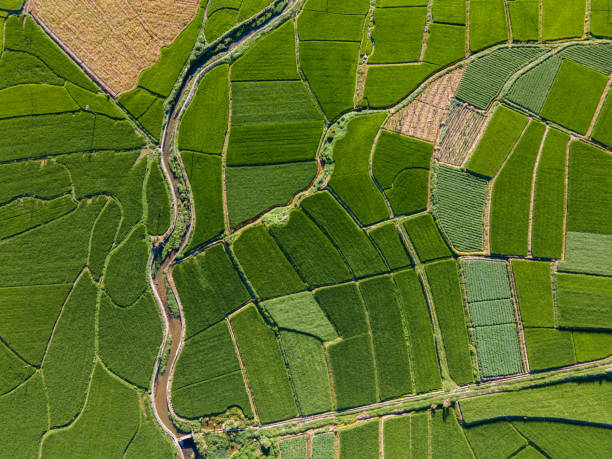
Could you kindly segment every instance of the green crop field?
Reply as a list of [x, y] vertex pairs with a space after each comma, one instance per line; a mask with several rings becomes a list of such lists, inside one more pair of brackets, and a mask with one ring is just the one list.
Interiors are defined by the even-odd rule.
[[392, 457], [400, 459], [410, 459], [410, 449], [411, 419], [408, 415], [407, 416], [399, 417], [388, 418], [383, 421], [384, 453], [385, 457]]
[[585, 3], [580, 0], [569, 0], [562, 5], [552, 0], [543, 0], [542, 5], [542, 36], [543, 40], [554, 40], [564, 38], [582, 37], [584, 26]]
[[506, 18], [505, 6], [503, 0], [489, 0], [487, 1], [477, 1], [470, 5], [469, 14], [469, 22], [471, 30], [469, 48], [474, 51], [508, 40], [508, 26]]
[[424, 61], [441, 66], [460, 60], [465, 56], [465, 27], [452, 24], [446, 24], [430, 23], [429, 28], [430, 34], [427, 40], [426, 48], [423, 59]]
[[412, 261], [403, 241], [398, 227], [392, 223], [386, 223], [369, 231], [369, 235], [381, 251], [390, 269], [394, 270], [406, 267], [411, 265]]
[[520, 76], [518, 80], [513, 84], [506, 95], [507, 99], [535, 113], [540, 113], [559, 68], [563, 60], [557, 55], [548, 58], [538, 65]]
[[612, 330], [612, 281], [609, 277], [591, 276], [560, 273], [555, 276], [557, 322], [560, 327], [571, 328], [602, 329]]
[[526, 328], [524, 332], [530, 370], [533, 371], [541, 370], [569, 365], [575, 363], [576, 361], [571, 332], [552, 328]]
[[436, 224], [431, 214], [423, 214], [409, 219], [405, 221], [403, 226], [416, 250], [417, 256], [421, 262], [425, 262], [451, 256], [451, 252], [448, 247], [437, 228]]
[[322, 433], [314, 436], [312, 440], [312, 459], [334, 459], [335, 455], [335, 435], [332, 433]]
[[513, 39], [519, 41], [537, 41], [539, 37], [539, 26], [540, 6], [538, 2], [531, 0], [516, 0], [508, 4], [508, 8], [512, 29]]
[[319, 289], [315, 291], [315, 299], [334, 325], [338, 333], [342, 338], [346, 339], [368, 333], [369, 327], [367, 320], [363, 303], [358, 291], [356, 284], [346, 284]]
[[294, 459], [302, 459], [307, 458], [307, 436], [296, 436], [284, 439], [279, 442], [280, 451], [283, 458]]
[[348, 459], [356, 457], [361, 457], [365, 459], [374, 459], [379, 457], [379, 420], [362, 423], [348, 429], [342, 430], [339, 433], [340, 446], [339, 447], [339, 459]]
[[606, 234], [589, 233], [571, 232], [567, 232], [566, 236], [565, 255], [565, 260], [559, 263], [557, 270], [590, 274], [612, 275], [612, 234]]
[[521, 316], [524, 325], [530, 327], [550, 327], [554, 326], [554, 311], [551, 272], [551, 267], [550, 263], [524, 260], [512, 260], [512, 268]]
[[439, 66], [427, 63], [411, 64], [404, 65], [387, 65], [373, 66], [368, 68], [366, 83], [364, 93], [364, 101], [371, 107], [387, 107], [395, 104], [415, 90], [420, 84], [425, 79], [435, 71]]
[[374, 64], [383, 63], [414, 62], [419, 60], [422, 44], [422, 37], [427, 14], [427, 8], [422, 7], [418, 8], [376, 8], [374, 12], [374, 19], [375, 27], [372, 33], [372, 38], [375, 42], [374, 51], [369, 62]]

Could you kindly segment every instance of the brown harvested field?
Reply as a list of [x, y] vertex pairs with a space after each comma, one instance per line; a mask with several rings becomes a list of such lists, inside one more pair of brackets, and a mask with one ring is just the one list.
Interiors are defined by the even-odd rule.
[[461, 166], [478, 138], [486, 119], [485, 115], [474, 108], [466, 104], [456, 104], [450, 109], [447, 119], [444, 124], [444, 133], [441, 138], [439, 143], [435, 145], [434, 154], [439, 161], [450, 165]]
[[385, 128], [399, 133], [431, 142], [436, 142], [439, 136], [443, 122], [447, 115], [450, 104], [463, 75], [463, 69], [458, 69], [444, 75], [429, 85], [417, 98], [395, 114], [388, 121]]
[[29, 10], [52, 31], [55, 36], [69, 48], [94, 73], [109, 87], [118, 94], [134, 89], [141, 71], [153, 65], [159, 58], [162, 47], [171, 44], [196, 15], [200, 0], [31, 0]]

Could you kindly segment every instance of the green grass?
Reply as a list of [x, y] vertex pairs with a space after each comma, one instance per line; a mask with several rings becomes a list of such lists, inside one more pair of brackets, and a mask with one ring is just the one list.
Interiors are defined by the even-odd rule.
[[329, 359], [332, 370], [337, 407], [339, 410], [373, 403], [377, 401], [376, 380], [376, 370], [374, 365], [371, 341], [369, 334], [364, 334], [349, 338], [333, 344], [328, 347]]
[[505, 262], [500, 262], [482, 259], [469, 259], [467, 260], [462, 260], [461, 266], [465, 279], [466, 295], [468, 303], [478, 302], [485, 300], [492, 300], [510, 298], [511, 296], [507, 266]]
[[179, 149], [218, 154], [222, 153], [226, 132], [228, 128], [229, 106], [229, 86], [228, 82], [229, 66], [221, 65], [214, 68], [204, 76], [200, 83], [193, 99], [181, 119], [179, 131], [178, 144]]
[[281, 335], [281, 342], [289, 367], [289, 371], [295, 391], [300, 413], [306, 415], [328, 411], [333, 408], [329, 370], [327, 364], [324, 347], [320, 341], [315, 338], [303, 334], [283, 331]]
[[525, 439], [507, 422], [501, 421], [497, 422], [480, 424], [464, 429], [465, 434], [471, 446], [476, 457], [513, 457], [513, 453], [524, 447], [527, 443]]
[[574, 331], [572, 334], [572, 338], [577, 362], [583, 362], [601, 359], [610, 356], [612, 353], [612, 335], [608, 333], [598, 332], [584, 332]]
[[283, 458], [288, 459], [307, 459], [307, 435], [301, 435], [282, 439], [279, 443], [280, 451]]
[[115, 303], [121, 306], [128, 306], [138, 299], [147, 287], [148, 283], [146, 276], [146, 266], [149, 259], [149, 250], [145, 231], [143, 225], [138, 225], [124, 243], [120, 246], [111, 254], [105, 274], [104, 279], [104, 285], [106, 290]]
[[606, 234], [568, 232], [566, 235], [565, 260], [559, 263], [557, 267], [559, 271], [565, 271], [591, 274], [612, 275], [612, 235]]
[[578, 141], [570, 143], [569, 174], [568, 179], [567, 232], [577, 232], [607, 234], [612, 234], [612, 221], [602, 209], [609, 209], [612, 205], [612, 156], [602, 150]]
[[157, 162], [153, 160], [147, 183], [147, 220], [146, 224], [148, 234], [155, 235], [161, 235], [165, 233], [170, 226], [172, 217], [171, 200], [169, 191], [163, 174]]
[[309, 10], [305, 10], [300, 14], [298, 22], [298, 35], [300, 41], [340, 41], [345, 42], [350, 41], [357, 42], [361, 41], [364, 19], [364, 15], [354, 14], [333, 14]]
[[30, 378], [27, 382], [10, 393], [0, 398], [0, 409], [3, 414], [2, 430], [0, 428], [0, 441], [3, 451], [26, 457], [37, 457], [42, 434], [47, 430], [47, 406], [45, 390], [42, 377], [38, 374]]
[[598, 72], [568, 60], [564, 60], [558, 72], [541, 112], [541, 116], [564, 126], [581, 134], [586, 134], [607, 82], [607, 76]]
[[429, 412], [417, 412], [412, 415], [411, 432], [411, 453], [413, 458], [422, 458], [429, 457], [431, 439], [430, 441]]
[[425, 79], [437, 70], [438, 66], [426, 63], [399, 65], [383, 66], [369, 66], [364, 93], [364, 102], [366, 106], [373, 107], [389, 107], [394, 105], [414, 91], [421, 83]]
[[338, 337], [335, 329], [319, 306], [310, 292], [302, 292], [296, 294], [262, 302], [262, 307], [269, 313], [272, 318], [281, 329], [289, 330], [311, 335], [322, 341], [331, 341]]
[[544, 258], [560, 259], [563, 251], [563, 230], [565, 206], [566, 149], [569, 138], [568, 134], [552, 129], [547, 133], [536, 173], [536, 177], [534, 193], [532, 231], [531, 235], [532, 253], [535, 257]]
[[[612, 444], [609, 427], [600, 427], [575, 424], [538, 421], [522, 422], [515, 421], [513, 425], [542, 451], [550, 457], [605, 457], [612, 448]], [[545, 457], [537, 452], [538, 456], [531, 457]]]
[[305, 289], [305, 285], [265, 228], [261, 225], [248, 227], [234, 242], [232, 248], [247, 277], [257, 294], [259, 298], [271, 298], [297, 292]]
[[10, 350], [6, 345], [2, 344], [0, 347], [0, 364], [3, 368], [3, 372], [0, 376], [0, 395], [3, 395], [9, 392], [25, 381], [29, 377], [34, 373], [34, 368], [28, 365]]
[[187, 340], [179, 356], [173, 376], [172, 387], [172, 404], [178, 415], [189, 418], [197, 418], [207, 415], [222, 413], [232, 406], [239, 406], [247, 416], [252, 417], [252, 413], [236, 350], [226, 321], [222, 321]]
[[421, 262], [426, 262], [451, 256], [451, 252], [446, 244], [437, 228], [436, 224], [433, 218], [430, 214], [423, 214], [404, 221], [403, 225], [416, 250], [417, 256]]
[[551, 272], [551, 265], [546, 262], [542, 262], [523, 260], [512, 260], [512, 268], [521, 315], [524, 326], [531, 327], [550, 327], [554, 326], [554, 311], [552, 287]]
[[606, 277], [558, 273], [555, 277], [556, 291], [556, 317], [558, 326], [568, 328], [605, 329], [612, 330], [612, 278]]
[[608, 147], [612, 147], [612, 97], [608, 95], [597, 119], [592, 135], [593, 139], [603, 144]]
[[350, 459], [358, 457], [365, 459], [375, 459], [379, 457], [379, 420], [364, 422], [352, 427], [345, 429], [339, 431], [339, 437], [340, 441], [339, 454], [339, 459]]
[[369, 231], [370, 236], [381, 251], [390, 269], [394, 270], [406, 267], [412, 265], [412, 261], [405, 246], [398, 228], [394, 223], [390, 222], [374, 228]]
[[524, 333], [530, 370], [536, 371], [565, 366], [576, 363], [576, 361], [571, 332], [552, 328], [525, 328]]
[[284, 205], [290, 201], [293, 196], [310, 185], [317, 173], [317, 164], [313, 162], [301, 162], [271, 165], [232, 167], [226, 168], [227, 202], [230, 226], [236, 227], [243, 222], [259, 215], [272, 207]]
[[440, 164], [434, 176], [432, 187], [432, 203], [433, 213], [438, 221], [442, 231], [452, 246], [458, 251], [465, 252], [482, 251], [484, 247], [484, 216], [488, 190], [488, 182], [484, 179]]
[[584, 28], [585, 4], [582, 0], [569, 0], [561, 4], [553, 0], [543, 0], [542, 5], [542, 37], [544, 41], [556, 40], [564, 38], [569, 38], [582, 37]]
[[250, 306], [240, 312], [231, 319], [239, 350], [245, 366], [253, 397], [260, 420], [264, 423], [295, 417], [298, 413], [284, 362], [279, 345], [273, 332], [265, 323], [263, 319], [254, 306]]
[[391, 9], [379, 8], [374, 9], [374, 20], [375, 26], [372, 32], [372, 38], [375, 43], [374, 52], [367, 62], [372, 63], [388, 63], [415, 62], [419, 60], [422, 46], [422, 39], [427, 13], [427, 8], [395, 8]]
[[185, 317], [186, 329], [185, 335], [187, 339], [211, 325], [221, 320], [228, 314], [250, 300], [250, 296], [239, 275], [228, 255], [223, 244], [216, 244], [197, 256], [183, 261], [175, 266], [172, 273], [183, 307]]
[[[470, 63], [466, 69], [456, 94], [456, 97], [482, 109], [487, 109], [491, 103], [498, 95], [509, 78], [530, 62], [545, 53], [546, 49], [534, 47], [515, 47], [513, 48], [501, 48]], [[473, 37], [472, 31], [475, 30], [470, 26], [470, 41]], [[489, 8], [484, 1], [477, 3]], [[491, 31], [491, 26], [485, 26], [484, 30]], [[502, 0], [493, 0], [497, 3]]]
[[330, 432], [331, 433], [323, 433], [315, 435], [312, 440], [312, 459], [334, 459], [335, 447], [335, 434]]
[[390, 276], [384, 276], [365, 280], [359, 283], [359, 288], [369, 315], [370, 326], [372, 332], [376, 365], [378, 377], [379, 399], [384, 400], [398, 397], [412, 392], [410, 358], [402, 324], [402, 320], [393, 282]]
[[186, 250], [190, 251], [219, 236], [225, 230], [223, 202], [222, 167], [222, 158], [211, 155], [204, 155], [192, 152], [182, 152], [181, 156], [193, 195], [194, 203], [195, 223], [191, 238]]
[[51, 426], [60, 426], [68, 424], [79, 413], [86, 397], [90, 377], [93, 367], [95, 351], [95, 320], [98, 289], [87, 271], [78, 280], [67, 301], [58, 322], [44, 362], [44, 370], [45, 386], [48, 393], [49, 403], [50, 422]]
[[359, 50], [359, 44], [351, 42], [317, 41], [300, 41], [299, 50], [300, 66], [311, 88], [327, 118], [331, 120], [335, 119], [342, 113], [353, 108], [353, 99], [356, 81], [355, 80]]
[[465, 56], [465, 26], [448, 24], [430, 23], [428, 27], [429, 29], [429, 34], [423, 60], [427, 62], [441, 66], [463, 59]]
[[16, 197], [24, 194], [48, 199], [57, 197], [67, 193], [71, 190], [71, 181], [67, 171], [63, 166], [54, 162], [24, 161], [22, 162], [12, 163], [0, 165], [0, 203], [4, 203]]
[[563, 60], [557, 55], [548, 58], [521, 76], [511, 87], [506, 96], [511, 101], [535, 113], [539, 113], [545, 102], [558, 70]]
[[473, 459], [474, 455], [468, 442], [460, 426], [457, 421], [455, 411], [452, 410], [445, 416], [443, 412], [437, 411], [432, 413], [431, 422], [431, 445], [432, 457], [439, 458], [464, 458]]
[[508, 156], [521, 135], [529, 119], [501, 105], [500, 104], [493, 114], [482, 136], [467, 165], [468, 170], [485, 177], [492, 177], [496, 175], [506, 157]]
[[383, 424], [384, 456], [389, 458], [404, 459], [410, 459], [410, 446], [411, 424], [411, 416], [398, 416], [384, 419]]
[[516, 41], [537, 41], [539, 37], [539, 27], [540, 3], [532, 0], [515, 0], [508, 3], [508, 9], [510, 16], [513, 38]]
[[98, 330], [99, 338], [98, 353], [103, 362], [115, 373], [133, 384], [146, 389], [150, 387], [151, 377], [157, 356], [158, 350], [163, 338], [162, 323], [155, 300], [151, 294], [147, 293], [131, 306], [127, 308], [116, 307], [108, 297], [103, 295], [100, 306]]
[[427, 302], [423, 288], [414, 270], [407, 270], [393, 275], [399, 294], [400, 307], [404, 317], [406, 326], [414, 376], [415, 393], [425, 393], [441, 388], [440, 370], [436, 346], [433, 333], [433, 329]]
[[508, 26], [506, 18], [506, 13], [503, 0], [483, 0], [470, 3], [469, 16], [469, 25], [470, 29], [469, 42], [469, 49], [474, 52], [498, 43], [508, 40]]
[[503, 392], [464, 399], [460, 403], [464, 421], [469, 424], [501, 417], [518, 418], [533, 418], [544, 417], [548, 419], [566, 419], [580, 422], [601, 423], [609, 423], [612, 415], [605, 405], [605, 401], [610, 395], [612, 388], [612, 383], [605, 379], [591, 381], [587, 380], [580, 380], [507, 392]]
[[443, 339], [450, 375], [458, 385], [465, 385], [473, 382], [472, 368], [470, 359], [468, 338], [462, 294], [459, 282], [457, 263], [453, 260], [445, 260], [426, 265], [425, 269], [433, 297], [437, 317]]
[[35, 198], [25, 197], [11, 202], [0, 207], [0, 239], [4, 239], [23, 232], [56, 219], [76, 209], [77, 205], [72, 199], [70, 195], [66, 195], [52, 200], [43, 200]]
[[[271, 225], [269, 229], [274, 238], [300, 274], [310, 286], [321, 286], [346, 281], [352, 278], [352, 274], [337, 249], [308, 216], [300, 209], [293, 209], [286, 222]], [[320, 262], [325, 259], [325, 263]]]
[[510, 375], [520, 373], [523, 369], [522, 356], [519, 338], [519, 332], [516, 324], [510, 324], [480, 326], [475, 328], [475, 342], [479, 365], [480, 373], [484, 378]]
[[475, 302], [469, 304], [469, 311], [472, 324], [474, 327], [494, 325], [511, 324], [516, 322], [514, 304], [511, 298], [504, 298], [506, 299], [488, 300]]
[[294, 25], [293, 21], [288, 21], [283, 25], [255, 43], [231, 66], [231, 81], [291, 80], [299, 80], [300, 76], [297, 71], [295, 55], [295, 48]]
[[[39, 84], [33, 85], [27, 84], [7, 88], [0, 91], [0, 119], [5, 118], [77, 111], [79, 107], [64, 88], [56, 86], [43, 84]], [[30, 103], [23, 103], [24, 99]]]
[[74, 457], [111, 457], [122, 456], [139, 428], [140, 413], [139, 408], [139, 395], [125, 384], [107, 372], [101, 365], [97, 364], [94, 370], [90, 391], [87, 402], [81, 415], [68, 429], [56, 431], [44, 439], [41, 450], [44, 457], [63, 457], [68, 454]]
[[508, 160], [502, 168], [493, 187], [491, 202], [490, 225], [491, 252], [497, 254], [520, 255], [524, 256], [528, 255], [531, 195], [534, 168], [545, 129], [544, 123], [532, 122], [528, 127]]
[[361, 277], [380, 273], [386, 270], [384, 263], [380, 256], [365, 233], [361, 230], [332, 196], [326, 192], [321, 192], [310, 196], [302, 201], [301, 206], [325, 232], [332, 241], [338, 248], [357, 277]]
[[317, 302], [333, 324], [341, 337], [346, 339], [368, 333], [369, 329], [364, 307], [355, 283], [347, 284], [328, 287], [316, 290], [314, 294]]

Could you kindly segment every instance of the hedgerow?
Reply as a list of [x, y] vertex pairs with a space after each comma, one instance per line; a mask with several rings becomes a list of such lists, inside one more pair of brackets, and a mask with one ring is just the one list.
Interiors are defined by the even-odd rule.
[[408, 235], [414, 246], [418, 257], [421, 262], [426, 262], [437, 259], [449, 257], [452, 255], [450, 250], [441, 235], [437, 228], [433, 217], [429, 214], [422, 214], [418, 216], [410, 218], [404, 221], [403, 225]]
[[390, 269], [394, 270], [406, 267], [412, 265], [412, 261], [405, 246], [398, 228], [394, 223], [390, 222], [374, 228], [368, 232], [370, 236], [381, 251]]
[[369, 332], [368, 324], [363, 304], [355, 283], [340, 285], [315, 290], [314, 295], [317, 302], [333, 324], [341, 337], [345, 339], [365, 334]]

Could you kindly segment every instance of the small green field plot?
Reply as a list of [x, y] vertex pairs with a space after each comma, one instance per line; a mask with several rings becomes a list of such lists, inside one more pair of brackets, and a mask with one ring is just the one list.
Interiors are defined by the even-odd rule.
[[394, 291], [394, 285], [390, 276], [385, 276], [366, 280], [359, 282], [359, 288], [367, 310], [373, 339], [374, 351], [378, 377], [379, 399], [384, 400], [397, 397], [412, 392], [410, 360], [404, 334], [398, 301]]
[[335, 329], [319, 306], [310, 292], [303, 292], [271, 300], [263, 302], [262, 307], [269, 313], [272, 318], [280, 328], [314, 336], [321, 341], [331, 341], [338, 337]]
[[5, 345], [3, 344], [0, 348], [0, 363], [3, 369], [3, 373], [0, 379], [0, 396], [10, 392], [31, 377], [34, 372], [34, 367], [28, 365], [22, 360]]
[[341, 113], [353, 108], [353, 102], [356, 81], [355, 77], [359, 51], [359, 46], [358, 42], [332, 41], [300, 41], [299, 50], [300, 66], [310, 86], [327, 118], [332, 120], [338, 117]]
[[387, 271], [384, 262], [369, 238], [355, 223], [338, 202], [328, 192], [321, 192], [308, 197], [302, 201], [301, 206], [313, 219], [327, 235], [343, 255], [356, 277], [378, 274]]
[[340, 336], [345, 339], [369, 333], [369, 327], [365, 312], [364, 306], [356, 284], [350, 283], [316, 290], [314, 295], [316, 300], [329, 319], [334, 325]]
[[[52, 113], [73, 112], [79, 109], [79, 107], [63, 87], [41, 84], [25, 84], [0, 90], [0, 119], [15, 117], [47, 114]], [[29, 104], [19, 104], [22, 99], [33, 101]]]
[[609, 427], [603, 427], [565, 423], [537, 421], [523, 422], [515, 421], [512, 425], [532, 443], [537, 445], [539, 451], [534, 448], [522, 450], [528, 452], [523, 455], [519, 454], [514, 457], [527, 458], [535, 458], [546, 457], [541, 452], [545, 453], [549, 457], [575, 456], [596, 457], [606, 456], [612, 445]]
[[372, 167], [374, 177], [379, 185], [384, 189], [395, 215], [404, 215], [418, 212], [426, 209], [428, 204], [429, 186], [429, 168], [434, 146], [430, 143], [382, 130], [378, 139], [374, 153]]
[[412, 261], [403, 241], [398, 227], [393, 223], [390, 222], [376, 227], [369, 231], [370, 236], [381, 251], [390, 269], [394, 270], [406, 267], [411, 265]]
[[581, 0], [568, 0], [562, 4], [553, 0], [542, 0], [542, 37], [544, 41], [555, 40], [567, 38], [578, 38], [583, 36], [584, 31], [585, 3]]
[[236, 350], [227, 323], [222, 321], [187, 340], [176, 364], [172, 382], [172, 404], [178, 415], [188, 418], [196, 418], [206, 415], [222, 413], [232, 406], [239, 406], [247, 416], [252, 417], [252, 413]]
[[592, 332], [574, 331], [572, 334], [572, 340], [574, 344], [575, 355], [577, 362], [583, 362], [601, 359], [612, 355], [612, 334], [601, 332]]
[[612, 146], [612, 97], [609, 91], [605, 101], [605, 102], [598, 116], [592, 135], [593, 139], [603, 144], [608, 147]]
[[195, 224], [187, 250], [193, 250], [222, 233], [224, 229], [222, 170], [222, 161], [220, 157], [213, 155], [206, 155], [193, 152], [182, 152], [181, 156], [192, 191], [194, 202]]
[[508, 40], [508, 25], [506, 15], [504, 0], [482, 0], [470, 2], [469, 15], [469, 20], [470, 34], [469, 47], [473, 52], [489, 46], [503, 42]]
[[329, 13], [310, 10], [305, 10], [300, 15], [298, 21], [298, 35], [300, 41], [347, 41], [360, 42], [361, 40], [365, 16], [362, 14], [343, 14]]
[[449, 452], [452, 451], [450, 455], [454, 458], [465, 458], [467, 459], [475, 457], [473, 453], [466, 437], [457, 421], [455, 410], [451, 410], [446, 416], [443, 412], [438, 411], [434, 411], [431, 416], [431, 445], [432, 457], [449, 457]]
[[29, 195], [49, 199], [56, 198], [68, 193], [71, 187], [71, 181], [68, 172], [62, 165], [55, 162], [39, 161], [24, 161], [0, 165], [0, 203], [6, 203], [21, 195]]
[[250, 219], [275, 206], [286, 204], [299, 191], [308, 187], [317, 173], [317, 163], [308, 161], [304, 162], [257, 166], [226, 167], [225, 176], [227, 191], [227, 204], [230, 224], [233, 228], [245, 221]]
[[465, 311], [456, 261], [451, 259], [427, 264], [425, 270], [432, 294], [437, 318], [443, 338], [444, 347], [451, 377], [458, 385], [464, 385], [473, 382], [472, 367], [469, 352], [468, 334], [466, 324]]
[[232, 8], [217, 8], [219, 9], [209, 11], [207, 15], [204, 28], [207, 41], [212, 42], [216, 40], [235, 25], [237, 21], [239, 12], [238, 9]]
[[544, 124], [535, 121], [530, 123], [511, 155], [502, 168], [494, 184], [491, 198], [490, 227], [491, 252], [497, 254], [518, 255], [527, 256], [529, 249], [529, 234], [532, 185], [534, 169], [545, 130]]
[[146, 194], [147, 204], [147, 222], [146, 220], [147, 233], [151, 235], [162, 235], [168, 230], [171, 223], [171, 209], [170, 194], [168, 189], [162, 172], [157, 161], [153, 161], [150, 166], [150, 170], [147, 182]]
[[[509, 78], [530, 62], [547, 52], [545, 49], [534, 47], [516, 47], [499, 49], [472, 62], [468, 65], [457, 92], [456, 97], [482, 109], [486, 109], [497, 96]], [[479, 2], [480, 5], [486, 5], [488, 2]], [[489, 30], [490, 26], [484, 29]]]
[[291, 379], [295, 392], [300, 413], [306, 415], [328, 411], [333, 408], [329, 368], [327, 364], [324, 347], [319, 340], [306, 334], [282, 331], [281, 336], [281, 344], [288, 363]]
[[333, 344], [328, 347], [329, 359], [332, 370], [337, 409], [344, 409], [377, 402], [376, 371], [374, 364], [372, 347], [370, 334], [366, 334], [352, 337]]
[[558, 70], [563, 62], [562, 58], [557, 55], [549, 57], [542, 62], [519, 77], [517, 81], [513, 83], [506, 95], [507, 99], [535, 113], [539, 113], [545, 102]]
[[501, 418], [513, 418], [526, 420], [530, 418], [546, 417], [547, 419], [568, 420], [589, 423], [609, 423], [611, 414], [604, 404], [599, 404], [608, 398], [612, 389], [612, 383], [604, 378], [597, 380], [580, 380], [560, 383], [519, 390], [491, 394], [463, 399], [459, 402], [464, 422], [469, 425], [474, 423]]
[[512, 268], [516, 289], [518, 303], [520, 308], [521, 318], [524, 326], [529, 327], [554, 327], [554, 310], [552, 286], [551, 271], [551, 264], [546, 262], [542, 262], [523, 260], [512, 260]]
[[607, 76], [569, 60], [564, 60], [556, 76], [547, 98], [541, 111], [541, 116], [577, 132], [584, 135], [588, 130], [607, 82]]
[[[269, 227], [270, 232], [296, 269], [308, 284], [312, 286], [321, 286], [350, 280], [353, 275], [338, 250], [315, 223], [300, 209], [294, 209], [286, 222], [274, 224]], [[326, 260], [324, 264], [319, 263], [322, 259]], [[401, 253], [395, 256], [401, 257]]]
[[576, 362], [575, 354], [572, 339], [572, 333], [569, 331], [550, 328], [525, 328], [524, 332], [530, 371], [536, 371], [565, 366]]
[[379, 457], [380, 450], [379, 441], [379, 420], [360, 423], [350, 428], [344, 429], [339, 432], [339, 459], [351, 459], [357, 457], [365, 459], [375, 459]]
[[513, 457], [519, 459], [536, 459], [543, 458], [547, 457], [545, 456], [536, 449], [534, 447], [527, 445], [525, 448], [521, 449], [518, 453], [511, 457]]
[[422, 458], [429, 457], [430, 446], [431, 440], [430, 442], [429, 412], [417, 412], [412, 415], [411, 430], [411, 453], [414, 458], [420, 457]]
[[612, 25], [609, 18], [612, 8], [607, 0], [593, 0], [591, 4], [591, 15], [590, 19], [591, 23], [591, 33], [596, 36], [601, 37], [612, 37]]
[[493, 451], [501, 457], [518, 457], [512, 454], [525, 446], [528, 442], [507, 422], [499, 421], [475, 425], [464, 429], [465, 434], [469, 442], [476, 457], [488, 457]]
[[493, 177], [496, 175], [506, 158], [511, 152], [526, 126], [530, 120], [516, 112], [511, 110], [501, 104], [495, 111], [490, 119], [482, 137], [481, 138], [467, 165], [468, 170], [485, 177]]
[[272, 330], [268, 327], [255, 307], [251, 305], [241, 311], [231, 319], [231, 324], [235, 334], [238, 348], [243, 360], [258, 415], [262, 423], [266, 423], [297, 416], [297, 408], [287, 372], [279, 344]]
[[558, 264], [558, 270], [562, 271], [575, 272], [589, 274], [612, 275], [612, 234], [604, 234], [569, 232], [566, 235], [565, 256], [565, 260]]
[[330, 432], [331, 433], [326, 433], [316, 434], [312, 439], [312, 459], [334, 459], [335, 455], [335, 434]]
[[475, 341], [477, 352], [480, 372], [483, 377], [496, 377], [520, 373], [523, 369], [520, 343], [516, 324], [504, 324], [500, 325], [479, 326], [475, 328]]
[[567, 146], [569, 141], [569, 135], [553, 129], [548, 129], [537, 168], [533, 200], [531, 239], [531, 249], [534, 256], [540, 258], [547, 258], [560, 259], [563, 251], [563, 230], [565, 206], [565, 191]]
[[397, 286], [401, 310], [406, 324], [414, 377], [414, 388], [416, 393], [422, 393], [435, 390], [441, 387], [440, 371], [437, 351], [433, 333], [433, 328], [425, 293], [417, 275], [414, 270], [406, 270], [394, 275], [393, 279]]
[[512, 36], [514, 41], [537, 41], [539, 37], [540, 2], [532, 0], [515, 0], [508, 3], [508, 9], [510, 17], [510, 21], [512, 30]]
[[428, 26], [429, 34], [423, 59], [424, 61], [441, 66], [460, 60], [465, 57], [465, 26], [449, 24], [430, 23]]
[[175, 266], [172, 273], [175, 284], [183, 306], [186, 324], [186, 338], [193, 336], [200, 331], [221, 320], [228, 314], [243, 305], [250, 300], [250, 296], [230, 258], [229, 257], [223, 244], [216, 244], [195, 257], [183, 261]]
[[607, 213], [601, 210], [612, 208], [612, 157], [609, 153], [579, 141], [574, 141], [570, 145], [568, 184], [567, 227], [567, 232], [578, 232], [604, 234], [612, 234], [612, 221]]
[[307, 459], [307, 436], [301, 435], [282, 439], [279, 443], [279, 448], [281, 453], [281, 457], [287, 459]]
[[405, 220], [403, 226], [416, 250], [417, 256], [421, 262], [426, 262], [442, 258], [450, 257], [452, 254], [437, 228], [436, 224], [431, 214], [423, 214]]
[[389, 217], [389, 212], [383, 197], [370, 176], [370, 160], [372, 145], [379, 130], [387, 115], [386, 113], [379, 113], [351, 119], [347, 125], [345, 135], [335, 143], [333, 152], [335, 165], [332, 177], [329, 183], [335, 194], [347, 205], [362, 224], [367, 225], [375, 223]]
[[364, 105], [371, 107], [388, 107], [397, 103], [418, 88], [422, 81], [438, 69], [437, 65], [426, 63], [420, 63], [418, 64], [394, 65], [381, 65], [369, 66], [366, 81], [364, 92]]
[[372, 32], [372, 38], [375, 42], [373, 55], [367, 60], [371, 64], [384, 63], [419, 62], [423, 40], [422, 40], [427, 14], [427, 7], [418, 7], [402, 8], [375, 8], [374, 13], [374, 20], [375, 26]]
[[466, 6], [464, 2], [455, 0], [434, 0], [432, 10], [433, 20], [440, 23], [457, 24], [465, 24], [466, 20]]
[[384, 453], [385, 457], [391, 457], [399, 459], [409, 459], [411, 456], [410, 446], [411, 426], [411, 416], [398, 416], [384, 419], [383, 424]]
[[507, 266], [505, 262], [500, 262], [483, 259], [468, 259], [462, 261], [461, 266], [464, 276], [468, 303], [490, 300], [503, 299], [511, 297]]
[[556, 293], [556, 317], [558, 326], [566, 328], [603, 329], [612, 330], [612, 278], [605, 277], [558, 273], [555, 277]]
[[504, 299], [484, 300], [469, 304], [469, 310], [471, 322], [475, 327], [508, 324], [516, 323], [516, 317], [514, 304], [512, 298], [502, 298]]
[[228, 126], [229, 106], [229, 86], [228, 79], [229, 67], [224, 64], [215, 68], [206, 74], [200, 83], [192, 101], [186, 110], [181, 120], [179, 134], [178, 146], [180, 150], [187, 150], [208, 153], [221, 154]]
[[477, 252], [484, 250], [484, 216], [488, 190], [488, 182], [484, 179], [471, 174], [442, 165], [439, 165], [433, 178], [432, 185], [432, 209], [442, 231], [451, 245], [459, 252]]

